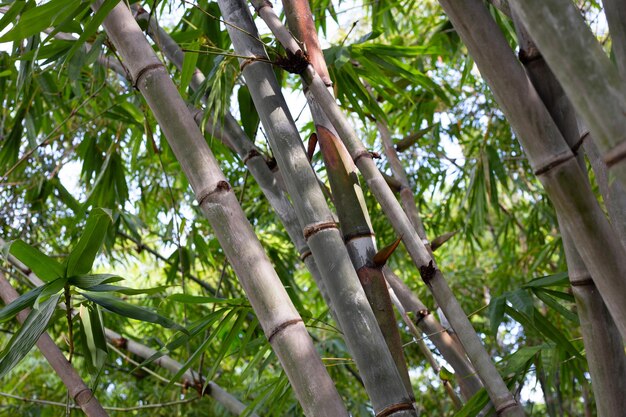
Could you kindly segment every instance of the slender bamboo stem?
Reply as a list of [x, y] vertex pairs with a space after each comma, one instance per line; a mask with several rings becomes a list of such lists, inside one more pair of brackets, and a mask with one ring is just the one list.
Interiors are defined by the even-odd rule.
[[392, 272], [389, 268], [385, 268], [384, 273], [386, 279], [389, 283], [394, 294], [401, 303], [404, 310], [411, 313], [414, 317], [413, 319], [424, 335], [430, 339], [447, 362], [451, 365], [455, 372], [462, 394], [465, 399], [469, 399], [480, 390], [483, 386], [474, 368], [468, 359], [463, 348], [456, 339], [451, 336], [422, 302], [406, 285], [403, 281]]
[[[571, 235], [563, 225], [562, 215], [557, 210], [557, 217], [561, 231], [572, 290], [576, 299], [586, 353], [599, 416], [620, 416], [626, 408], [626, 398], [623, 394], [626, 390], [626, 359], [618, 330], [606, 308], [586, 267], [576, 248]], [[514, 21], [520, 46], [520, 56], [531, 80], [546, 107], [569, 146], [574, 148], [580, 145], [575, 112], [564, 92], [521, 23], [514, 14]], [[580, 153], [577, 158], [581, 171], [586, 169], [583, 157]]]
[[[88, 417], [108, 417], [107, 413], [102, 407], [95, 396], [65, 357], [61, 351], [48, 334], [45, 331], [39, 338], [37, 342], [37, 346], [51, 366], [67, 388], [71, 398], [83, 411]], [[2, 272], [0, 272], [0, 297], [3, 301], [7, 305], [20, 296], [7, 280]], [[17, 314], [17, 318], [20, 323], [25, 321], [29, 313], [30, 309], [26, 309]]]
[[511, 10], [520, 18], [578, 112], [585, 121], [596, 139], [603, 154], [603, 158], [609, 169], [623, 185], [626, 185], [626, 141], [623, 136], [626, 131], [626, 86], [618, 72], [584, 21], [577, 7], [569, 0], [510, 0]]
[[[440, 270], [436, 267], [430, 254], [374, 163], [371, 155], [358, 138], [352, 126], [327, 90], [325, 85], [310, 64], [299, 71], [305, 83], [316, 98], [335, 128], [355, 163], [396, 231], [400, 235], [415, 265], [419, 268], [422, 278], [431, 290], [437, 301], [459, 337], [469, 357], [481, 378], [497, 412], [504, 416], [523, 416], [524, 412], [507, 388], [481, 341], [445, 280]], [[286, 50], [296, 57], [303, 54], [299, 46], [277, 17], [268, 12], [269, 18], [264, 18], [266, 23]]]
[[463, 2], [439, 0], [489, 85], [525, 151], [532, 167], [555, 207], [562, 215], [564, 225], [575, 241], [576, 247], [602, 296], [623, 338], [626, 339], [626, 252], [601, 209], [592, 192], [585, 173], [581, 170], [573, 154], [546, 108], [489, 12], [480, 0], [467, 0]]
[[[288, 296], [239, 204], [200, 131], [162, 63], [157, 58], [126, 5], [119, 2], [105, 19], [104, 26], [109, 38], [122, 58], [136, 86], [146, 99], [192, 187], [203, 213], [209, 221], [230, 263], [238, 276], [263, 329], [279, 359], [303, 408], [308, 415], [331, 416], [347, 415], [346, 409], [320, 359], [300, 317]], [[102, 2], [98, 1], [93, 6], [97, 9]]]
[[242, 56], [262, 57], [262, 60], [241, 60], [242, 71], [282, 173], [305, 236], [324, 280], [347, 345], [359, 369], [376, 414], [399, 416], [416, 414], [413, 405], [403, 384], [351, 262], [336, 224], [325, 200], [308, 160], [297, 129], [290, 114], [271, 66], [263, 61], [267, 56], [245, 1], [222, 1], [218, 2], [236, 53]]
[[[216, 382], [209, 381], [206, 388], [202, 391], [205, 381], [195, 372], [189, 369], [181, 377], [183, 381], [197, 388], [201, 395], [208, 395], [212, 397], [234, 415], [241, 415], [247, 406], [222, 388]], [[148, 359], [156, 353], [156, 350], [123, 336], [112, 330], [105, 328], [105, 335], [108, 341], [116, 346], [120, 346], [125, 350], [144, 359]], [[170, 357], [166, 355], [158, 358], [153, 363], [175, 374], [182, 368], [182, 364]], [[255, 412], [249, 415], [253, 417], [259, 417]]]
[[[371, 222], [357, 174], [357, 170], [338, 137], [334, 128], [311, 94], [305, 92], [317, 133], [317, 137], [325, 164], [333, 196], [334, 205], [338, 215], [341, 231], [351, 259], [377, 321], [410, 397], [414, 402], [414, 395], [404, 355], [400, 336], [387, 286], [380, 267], [372, 267], [372, 259], [377, 251]], [[292, 32], [306, 46], [309, 58], [316, 71], [321, 74], [331, 93], [330, 79], [313, 20], [308, 0], [284, 0], [283, 4], [286, 17]], [[266, 5], [256, 1], [255, 5]]]

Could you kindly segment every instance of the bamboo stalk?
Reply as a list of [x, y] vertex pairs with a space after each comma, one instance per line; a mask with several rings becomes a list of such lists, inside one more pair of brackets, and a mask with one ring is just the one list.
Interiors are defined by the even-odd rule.
[[480, 0], [467, 0], [463, 2], [439, 0], [489, 85], [508, 120], [525, 150], [531, 165], [555, 207], [562, 215], [565, 228], [575, 240], [576, 247], [593, 278], [623, 338], [626, 339], [626, 252], [612, 229], [593, 194], [585, 174], [580, 168], [573, 154], [544, 105], [490, 14]]
[[[340, 228], [352, 262], [383, 335], [411, 400], [415, 401], [401, 340], [389, 293], [381, 268], [372, 265], [373, 258], [377, 251], [374, 234], [355, 166], [337, 135], [336, 131], [312, 95], [305, 91], [306, 96], [317, 133], [317, 138], [325, 164], [333, 196], [333, 202], [339, 218]], [[322, 77], [331, 93], [332, 89], [330, 79], [313, 20], [308, 0], [284, 0], [283, 5], [287, 21], [293, 33], [307, 48], [309, 59], [316, 70]], [[254, 1], [254, 6], [261, 6], [266, 3]]]
[[420, 328], [424, 335], [430, 339], [444, 358], [453, 368], [461, 389], [462, 394], [465, 399], [469, 399], [480, 390], [483, 386], [475, 370], [466, 356], [463, 348], [446, 330], [437, 320], [427, 307], [421, 301], [406, 285], [403, 281], [392, 272], [389, 268], [385, 268], [384, 272], [386, 280], [390, 285], [393, 292], [400, 302], [404, 310], [411, 313], [414, 317], [415, 324]]
[[[102, 407], [95, 396], [73, 367], [67, 360], [64, 355], [48, 334], [45, 331], [39, 338], [37, 342], [37, 346], [50, 365], [68, 389], [69, 395], [72, 399], [83, 411], [88, 417], [108, 417], [107, 413]], [[7, 280], [0, 270], [0, 297], [6, 305], [7, 305], [20, 296]], [[17, 314], [17, 318], [20, 323], [24, 322], [28, 316], [30, 309], [25, 309]]]
[[583, 19], [579, 11], [570, 0], [510, 0], [511, 10], [520, 18], [578, 112], [586, 122], [597, 141], [609, 170], [622, 184], [626, 186], [626, 141], [623, 136], [626, 131], [626, 86], [619, 74], [617, 69], [609, 59]]
[[603, 0], [604, 11], [608, 23], [611, 39], [612, 50], [614, 54], [618, 69], [621, 75], [623, 80], [626, 80], [626, 3], [621, 0]]
[[[119, 2], [105, 19], [104, 26], [109, 38], [122, 58], [136, 86], [146, 99], [192, 187], [203, 213], [209, 221], [230, 263], [237, 274], [264, 331], [278, 357], [305, 412], [312, 416], [346, 416], [347, 412], [316, 350], [300, 316], [291, 302], [276, 273], [261, 246], [198, 127], [161, 62], [157, 58], [126, 5]], [[98, 8], [101, 2], [97, 1], [94, 8]]]
[[265, 62], [267, 58], [263, 44], [258, 38], [258, 33], [245, 1], [228, 1], [220, 0], [218, 2], [236, 53], [240, 56], [253, 56], [261, 59], [240, 59], [242, 71], [283, 176], [305, 236], [324, 280], [348, 347], [358, 367], [376, 413], [384, 415], [416, 415], [415, 410], [378, 326], [350, 259], [342, 238], [322, 193], [307, 157], [297, 129], [290, 114], [271, 66]]
[[[325, 85], [310, 64], [298, 71], [311, 92], [316, 98], [335, 128], [355, 163], [396, 231], [400, 235], [415, 265], [419, 268], [422, 278], [431, 290], [437, 301], [459, 337], [469, 357], [481, 378], [497, 412], [504, 416], [523, 416], [524, 412], [507, 388], [490, 357], [439, 269], [434, 265], [434, 261], [374, 163], [371, 155], [360, 141], [351, 125], [327, 90]], [[268, 18], [263, 19], [286, 50], [294, 57], [303, 56], [300, 47], [269, 7], [263, 7], [267, 10]]]
[[[609, 314], [583, 261], [576, 249], [572, 236], [563, 225], [562, 215], [557, 210], [557, 219], [561, 230], [569, 277], [576, 302], [581, 323], [581, 328], [599, 416], [618, 417], [626, 410], [626, 359], [618, 330]], [[570, 147], [579, 146], [578, 126], [575, 113], [566, 95], [521, 23], [514, 14], [514, 21], [520, 46], [520, 56], [530, 78], [547, 109]], [[576, 159], [582, 171], [586, 169], [583, 154], [578, 154]]]

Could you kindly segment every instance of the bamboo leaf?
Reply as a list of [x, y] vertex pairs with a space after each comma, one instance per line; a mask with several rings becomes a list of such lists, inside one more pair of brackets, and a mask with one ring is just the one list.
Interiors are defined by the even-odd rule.
[[73, 13], [75, 8], [80, 4], [80, 0], [52, 0], [40, 6], [34, 7], [24, 12], [13, 28], [0, 38], [0, 42], [18, 41], [41, 32], [46, 28], [54, 26], [55, 23], [63, 21], [66, 17]]
[[523, 288], [540, 288], [554, 286], [565, 286], [569, 285], [568, 275], [567, 272], [563, 272], [555, 274], [541, 277], [539, 277], [534, 279], [527, 283], [523, 285]]
[[84, 275], [76, 276], [69, 278], [68, 282], [73, 285], [82, 289], [86, 289], [91, 290], [92, 287], [103, 284], [106, 284], [123, 280], [123, 278], [117, 275], [113, 274], [95, 274], [91, 275]]
[[503, 320], [506, 306], [506, 296], [498, 296], [500, 297], [493, 298], [490, 303], [488, 312], [489, 312], [490, 329], [492, 334], [497, 338], [497, 331], [499, 326]]
[[21, 295], [9, 304], [0, 310], [0, 322], [5, 322], [13, 318], [18, 313], [24, 309], [33, 306], [36, 300], [45, 293], [54, 293], [59, 291], [63, 288], [66, 281], [64, 278], [59, 278], [44, 285], [35, 288]]
[[93, 373], [98, 373], [105, 364], [108, 351], [104, 329], [99, 309], [97, 305], [90, 303], [81, 305], [79, 310], [81, 327], [85, 340], [85, 344], [87, 348], [89, 361], [87, 361], [93, 368]]
[[[196, 70], [199, 54], [194, 52], [185, 52], [184, 54], [179, 91], [182, 97], [186, 98], [188, 86], [190, 85], [193, 75]], [[196, 40], [190, 44], [189, 49], [193, 51], [199, 50], [200, 43]]]
[[66, 262], [67, 276], [79, 275], [88, 273], [91, 268], [97, 254], [98, 253], [106, 235], [106, 231], [112, 221], [111, 213], [108, 209], [97, 208], [92, 210], [88, 219], [82, 235], [79, 241], [70, 254]]
[[44, 281], [49, 282], [60, 277], [64, 276], [64, 270], [62, 265], [33, 247], [18, 239], [10, 244], [10, 253], [23, 263], [37, 276]]
[[157, 324], [163, 327], [179, 330], [183, 332], [187, 332], [187, 330], [171, 320], [145, 308], [136, 306], [125, 302], [108, 294], [81, 293], [84, 297], [93, 302], [116, 314], [133, 319]]
[[55, 295], [46, 300], [37, 308], [32, 309], [24, 323], [18, 332], [14, 334], [0, 355], [0, 378], [2, 378], [25, 357], [38, 340], [42, 333], [46, 330], [48, 323], [54, 312], [60, 295]]
[[532, 291], [539, 299], [558, 313], [568, 320], [578, 325], [579, 323], [578, 316], [566, 308], [550, 295], [546, 292], [539, 289], [534, 288]]

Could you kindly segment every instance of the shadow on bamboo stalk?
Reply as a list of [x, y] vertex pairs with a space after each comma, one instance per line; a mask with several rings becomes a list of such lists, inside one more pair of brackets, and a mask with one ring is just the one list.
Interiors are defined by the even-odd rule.
[[[310, 415], [327, 416], [346, 416], [347, 411], [320, 359], [300, 317], [288, 296], [244, 214], [231, 188], [220, 169], [203, 136], [163, 65], [156, 56], [126, 5], [119, 2], [103, 22], [108, 36], [128, 69], [135, 85], [146, 99], [192, 187], [203, 213], [209, 221], [230, 263], [238, 276], [263, 329], [265, 334], [277, 355], [305, 412]], [[98, 1], [93, 6], [96, 11], [102, 2]]]

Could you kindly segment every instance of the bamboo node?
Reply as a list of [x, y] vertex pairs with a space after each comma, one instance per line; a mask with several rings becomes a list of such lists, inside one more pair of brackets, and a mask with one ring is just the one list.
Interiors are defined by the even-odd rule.
[[[76, 393], [73, 397], [73, 399], [77, 405], [81, 406], [87, 404], [94, 396], [92, 392], [88, 387], [84, 387]], [[86, 393], [86, 398], [85, 396]]]
[[359, 159], [363, 157], [367, 157], [373, 160], [374, 156], [369, 150], [363, 149], [355, 154], [353, 158], [353, 162], [356, 164]]
[[585, 286], [594, 285], [594, 282], [592, 278], [588, 275], [580, 279], [571, 279], [570, 277], [570, 285], [573, 286]]
[[279, 325], [271, 331], [268, 337], [268, 341], [270, 344], [273, 338], [273, 337], [286, 328], [290, 326], [304, 321], [300, 318], [295, 319], [289, 320]]
[[256, 2], [252, 2], [254, 8], [257, 13], [260, 13], [260, 9], [261, 10], [266, 7], [269, 7], [273, 9], [273, 7], [272, 3], [268, 0], [264, 0], [261, 5], [260, 4], [257, 8]]
[[312, 254], [311, 250], [305, 250], [300, 256], [301, 261], [305, 261], [305, 260], [308, 256], [312, 255]]
[[267, 62], [267, 61], [266, 57], [258, 56], [252, 56], [243, 60], [242, 61], [240, 65], [240, 71], [243, 71], [249, 65], [257, 61], [261, 60], [265, 62]]
[[566, 154], [560, 155], [552, 161], [543, 166], [539, 168], [534, 172], [536, 176], [539, 176], [545, 174], [550, 171], [554, 168], [562, 164], [575, 157], [574, 152], [569, 152]]
[[127, 339], [123, 337], [118, 337], [120, 338], [116, 338], [112, 339], [112, 342], [114, 346], [120, 349], [125, 350], [127, 349], [127, 345], [128, 341]]
[[626, 140], [606, 152], [603, 158], [608, 168], [610, 168], [623, 160], [626, 156]]
[[422, 321], [429, 315], [432, 313], [427, 309], [421, 309], [417, 311], [417, 316], [415, 320], [415, 325], [417, 326]]
[[253, 148], [252, 148], [246, 155], [243, 160], [243, 164], [246, 165], [249, 160], [255, 157], [260, 156], [261, 156], [261, 154], [257, 149]]
[[519, 406], [518, 405], [517, 401], [513, 399], [510, 399], [502, 405], [500, 407], [496, 408], [496, 415], [500, 415], [506, 410], [515, 407]]
[[338, 229], [337, 223], [333, 221], [328, 221], [324, 222], [320, 222], [307, 225], [303, 230], [303, 234], [306, 241], [312, 236], [318, 232], [322, 230], [334, 228], [334, 229]]
[[205, 200], [215, 193], [226, 192], [231, 190], [231, 187], [227, 181], [221, 181], [218, 182], [213, 190], [200, 194], [197, 199], [199, 205], [202, 206]]
[[163, 68], [164, 68], [164, 65], [160, 62], [156, 63], [154, 63], [146, 66], [141, 69], [134, 78], [133, 82], [133, 86], [135, 89], [139, 89], [139, 82], [144, 75], [148, 72], [154, 69]]
[[428, 265], [421, 265], [419, 271], [420, 271], [420, 275], [423, 281], [428, 285], [429, 283], [435, 275], [436, 271], [436, 269], [434, 266], [433, 261], [431, 258]]
[[404, 402], [400, 403], [396, 403], [386, 407], [378, 413], [377, 412], [376, 417], [384, 417], [389, 416], [393, 414], [398, 411], [409, 410], [414, 410], [413, 404], [410, 402]]
[[277, 66], [290, 73], [297, 74], [302, 74], [307, 68], [310, 64], [310, 61], [307, 55], [300, 49], [299, 49], [294, 53], [288, 50], [286, 52], [286, 57], [280, 56], [274, 59], [273, 63]]

